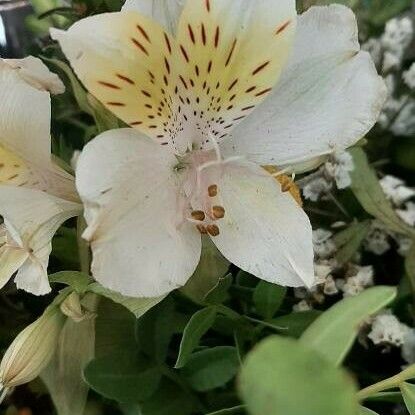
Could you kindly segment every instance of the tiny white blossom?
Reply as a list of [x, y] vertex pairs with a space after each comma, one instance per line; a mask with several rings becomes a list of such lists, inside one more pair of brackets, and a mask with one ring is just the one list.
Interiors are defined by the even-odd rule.
[[403, 235], [396, 235], [396, 237], [395, 238], [399, 246], [398, 249], [398, 253], [402, 256], [406, 256], [413, 244], [413, 240]]
[[343, 282], [339, 282], [339, 287], [343, 293], [344, 297], [348, 297], [355, 296], [374, 284], [373, 277], [374, 271], [372, 266], [354, 266], [351, 270], [351, 274], [349, 274]]
[[411, 226], [415, 226], [415, 203], [411, 202], [409, 202], [405, 205], [405, 209], [403, 209], [397, 210], [397, 213], [402, 219], [404, 221]]
[[375, 220], [371, 222], [371, 226], [369, 232], [366, 237], [364, 244], [365, 249], [370, 252], [374, 253], [376, 255], [382, 255], [390, 249], [391, 247], [389, 239], [391, 235], [387, 229], [380, 221]]
[[354, 164], [352, 156], [347, 152], [343, 152], [334, 155], [325, 165], [325, 170], [328, 175], [334, 178], [338, 189], [344, 189], [350, 186], [352, 181], [350, 174], [354, 169]]
[[391, 127], [391, 131], [396, 135], [401, 136], [412, 137], [415, 133], [415, 101], [413, 98], [409, 99], [405, 94], [399, 102], [400, 106], [396, 114], [398, 114]]
[[415, 63], [413, 63], [409, 69], [403, 73], [403, 78], [407, 86], [411, 89], [415, 89]]
[[384, 57], [383, 70], [387, 71], [399, 68], [401, 64], [404, 53], [406, 49], [409, 45], [412, 39], [413, 33], [413, 25], [412, 20], [408, 17], [401, 18], [395, 18], [388, 21], [386, 25], [385, 30], [381, 38], [381, 42], [382, 46], [385, 51]]
[[326, 259], [332, 256], [336, 250], [336, 246], [332, 238], [333, 234], [329, 231], [324, 229], [317, 229], [313, 231], [313, 246], [314, 252], [318, 258]]
[[404, 181], [396, 177], [389, 175], [387, 175], [380, 180], [382, 188], [388, 198], [397, 206], [399, 206], [406, 201], [415, 195], [415, 190], [406, 186]]
[[308, 311], [312, 309], [312, 307], [306, 300], [302, 300], [297, 304], [293, 306], [293, 311], [297, 312], [301, 312]]
[[323, 177], [317, 177], [308, 182], [303, 188], [303, 194], [305, 198], [313, 202], [317, 202], [320, 198], [329, 192], [332, 188], [332, 184]]
[[398, 347], [402, 346], [407, 335], [410, 331], [410, 328], [406, 325], [400, 322], [397, 317], [390, 312], [389, 310], [384, 313], [380, 314], [375, 317], [372, 324], [372, 328], [368, 336], [369, 339], [376, 345], [382, 344], [394, 346]]

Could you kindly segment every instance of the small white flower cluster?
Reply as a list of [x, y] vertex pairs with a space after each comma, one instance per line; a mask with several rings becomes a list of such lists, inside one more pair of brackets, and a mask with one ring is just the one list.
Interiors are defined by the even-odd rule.
[[325, 229], [318, 229], [313, 232], [313, 244], [315, 256], [314, 269], [315, 271], [316, 283], [311, 289], [301, 288], [295, 289], [295, 297], [302, 300], [293, 307], [294, 311], [304, 311], [312, 309], [315, 304], [324, 304], [326, 296], [333, 296], [341, 293], [344, 297], [348, 297], [357, 295], [367, 288], [374, 285], [374, 271], [372, 266], [361, 266], [354, 264], [348, 264], [344, 273], [344, 278], [334, 278], [333, 272], [338, 270], [338, 265], [334, 257], [337, 249], [333, 239], [333, 233]]
[[[392, 203], [398, 215], [406, 223], [410, 226], [415, 226], [415, 203], [409, 200], [415, 196], [415, 189], [408, 187], [403, 180], [393, 176], [387, 175], [380, 180], [381, 186], [386, 196]], [[388, 251], [391, 247], [391, 239], [395, 240], [399, 246], [398, 252], [404, 256], [410, 247], [411, 243], [409, 239], [390, 230], [382, 223], [375, 219], [371, 224], [371, 228], [365, 240], [364, 246], [366, 250], [377, 255], [382, 255]]]
[[399, 319], [393, 314], [391, 310], [386, 310], [374, 317], [371, 322], [371, 329], [367, 337], [376, 345], [386, 345], [400, 347], [404, 345], [406, 336], [411, 332], [411, 328], [399, 321]]
[[365, 324], [366, 328], [362, 330], [360, 338], [363, 343], [368, 346], [369, 344], [363, 340], [366, 336], [371, 341], [373, 345], [384, 347], [384, 351], [388, 351], [391, 347], [401, 348], [401, 354], [403, 359], [409, 364], [415, 364], [415, 329], [414, 329], [403, 323], [393, 314], [392, 310], [388, 309], [381, 312], [368, 320]]
[[309, 179], [303, 187], [303, 194], [306, 199], [316, 202], [322, 198], [324, 198], [333, 188], [335, 182], [337, 189], [344, 189], [350, 186], [351, 182], [351, 178], [350, 174], [354, 169], [354, 165], [352, 157], [349, 152], [344, 152], [340, 153], [337, 153], [331, 156], [321, 168], [315, 173], [309, 176]]
[[415, 100], [405, 90], [402, 94], [397, 91], [397, 86], [405, 84], [412, 92], [415, 88], [415, 62], [402, 74], [402, 68], [406, 59], [406, 54], [413, 39], [414, 35], [414, 26], [410, 17], [406, 17], [394, 18], [387, 22], [383, 35], [379, 38], [370, 38], [362, 47], [369, 52], [385, 78], [389, 93], [389, 98], [385, 104], [379, 120], [379, 125], [384, 129], [391, 130], [395, 135], [412, 136], [415, 132]]

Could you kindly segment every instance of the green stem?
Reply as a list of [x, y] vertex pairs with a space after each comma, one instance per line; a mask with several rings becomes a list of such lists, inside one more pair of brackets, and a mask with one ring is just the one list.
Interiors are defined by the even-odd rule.
[[415, 365], [413, 365], [396, 375], [381, 381], [365, 388], [359, 391], [357, 395], [358, 399], [362, 401], [375, 394], [380, 392], [398, 387], [406, 381], [415, 377]]
[[247, 407], [244, 405], [240, 405], [230, 408], [224, 409], [206, 414], [207, 415], [229, 415], [239, 413]]
[[79, 216], [77, 220], [77, 235], [78, 249], [80, 265], [80, 270], [85, 273], [89, 275], [90, 271], [90, 265], [91, 257], [88, 243], [82, 238], [82, 234], [86, 228], [86, 224], [85, 220], [83, 216]]

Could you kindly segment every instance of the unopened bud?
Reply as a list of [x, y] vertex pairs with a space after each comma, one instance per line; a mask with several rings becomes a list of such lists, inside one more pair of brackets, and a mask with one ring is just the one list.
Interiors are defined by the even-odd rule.
[[76, 322], [80, 322], [89, 319], [93, 318], [97, 315], [93, 312], [92, 312], [83, 306], [81, 299], [78, 293], [74, 292], [67, 296], [60, 306], [60, 309], [63, 314], [71, 319]]
[[11, 388], [31, 381], [36, 378], [47, 365], [51, 359], [56, 348], [60, 332], [65, 321], [65, 317], [60, 311], [58, 307], [54, 307], [46, 310], [44, 314], [37, 320], [22, 331], [15, 339], [9, 347], [4, 355], [0, 365], [0, 384], [3, 389], [3, 393]]

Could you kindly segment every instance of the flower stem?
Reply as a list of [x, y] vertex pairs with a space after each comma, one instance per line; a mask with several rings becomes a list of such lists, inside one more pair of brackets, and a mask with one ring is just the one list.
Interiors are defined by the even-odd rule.
[[246, 406], [244, 405], [241, 405], [230, 408], [224, 409], [206, 414], [207, 415], [228, 415], [240, 413], [242, 410], [246, 408]]
[[362, 401], [375, 394], [386, 390], [398, 387], [406, 381], [410, 379], [415, 378], [415, 365], [412, 365], [403, 371], [398, 374], [391, 377], [369, 386], [359, 391], [357, 395], [358, 399]]
[[86, 222], [83, 216], [79, 216], [77, 220], [77, 238], [79, 257], [80, 264], [80, 268], [81, 272], [88, 274], [90, 273], [90, 252], [88, 243], [82, 238], [82, 234], [86, 227]]

